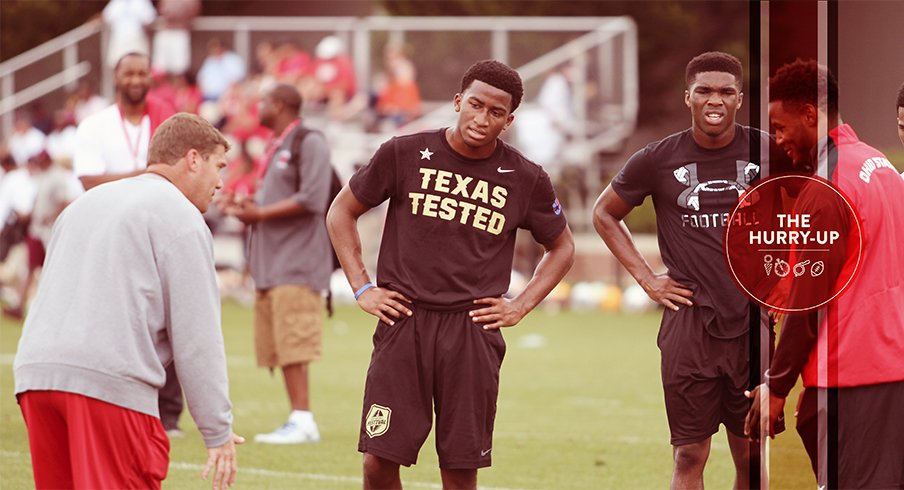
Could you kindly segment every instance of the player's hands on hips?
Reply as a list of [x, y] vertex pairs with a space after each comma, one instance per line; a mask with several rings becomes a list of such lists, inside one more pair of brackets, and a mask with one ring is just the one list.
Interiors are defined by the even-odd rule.
[[679, 309], [678, 303], [688, 306], [693, 306], [691, 299], [694, 293], [686, 286], [676, 281], [666, 274], [658, 274], [648, 281], [641, 282], [641, 285], [650, 298], [656, 302], [666, 307], [676, 311]]
[[369, 313], [377, 317], [382, 321], [390, 326], [394, 325], [394, 319], [399, 319], [402, 315], [411, 316], [412, 312], [410, 308], [404, 305], [402, 302], [411, 303], [409, 299], [400, 293], [396, 291], [375, 286], [366, 290], [358, 297], [357, 301], [360, 308]]
[[244, 438], [233, 433], [231, 440], [220, 446], [212, 448], [208, 448], [208, 460], [202, 472], [202, 479], [206, 480], [209, 474], [213, 471], [212, 486], [213, 490], [220, 490], [228, 488], [233, 484], [237, 470], [236, 450], [235, 445], [245, 443]]
[[[759, 440], [761, 429], [761, 424], [766, 423], [766, 433], [770, 438], [774, 438], [776, 434], [776, 423], [783, 414], [785, 399], [771, 392], [765, 383], [756, 387], [751, 391], [745, 391], [745, 395], [752, 400], [752, 404], [745, 421], [745, 435], [751, 440], [755, 441]], [[765, 414], [762, 413], [762, 406], [768, 402], [768, 419], [765, 418]]]
[[489, 306], [473, 310], [469, 314], [475, 323], [483, 323], [483, 329], [488, 330], [514, 326], [526, 315], [527, 311], [524, 311], [515, 301], [500, 297], [488, 297], [474, 300], [474, 304], [484, 304]]

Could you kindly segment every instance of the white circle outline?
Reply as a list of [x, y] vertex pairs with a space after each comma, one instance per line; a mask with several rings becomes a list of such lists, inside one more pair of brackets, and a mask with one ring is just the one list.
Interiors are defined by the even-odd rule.
[[[817, 309], [833, 300], [846, 290], [859, 270], [862, 254], [862, 232], [859, 218], [852, 205], [829, 181], [811, 176], [799, 175], [784, 175], [771, 177], [757, 184], [742, 195], [729, 217], [728, 224], [725, 234], [724, 247], [726, 259], [731, 273], [739, 287], [750, 297], [762, 305], [783, 312], [803, 312]], [[837, 194], [848, 207], [857, 227], [858, 235], [858, 254], [855, 269], [847, 281], [833, 296], [819, 304], [810, 307], [797, 309], [785, 308], [770, 304], [758, 298], [746, 288], [735, 272], [728, 248], [728, 237], [734, 216], [740, 208], [746, 197], [765, 184], [787, 178], [801, 178], [817, 182], [827, 187]]]

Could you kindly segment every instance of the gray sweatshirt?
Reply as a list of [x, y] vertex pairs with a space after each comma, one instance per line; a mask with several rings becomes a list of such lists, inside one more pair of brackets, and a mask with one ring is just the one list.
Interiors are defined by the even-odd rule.
[[75, 393], [158, 417], [158, 391], [165, 383], [164, 367], [174, 361], [190, 410], [208, 448], [219, 446], [230, 440], [232, 420], [223, 338], [220, 325], [220, 301], [215, 275], [211, 235], [198, 209], [171, 183], [157, 175], [147, 174], [98, 186], [77, 199], [60, 216], [53, 230], [39, 287], [26, 320], [14, 362], [16, 394], [31, 390], [51, 390]]

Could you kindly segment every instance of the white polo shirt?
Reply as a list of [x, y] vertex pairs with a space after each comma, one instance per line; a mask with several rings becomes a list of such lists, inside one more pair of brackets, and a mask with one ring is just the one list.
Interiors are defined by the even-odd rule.
[[73, 163], [74, 174], [78, 177], [114, 173], [125, 173], [146, 168], [149, 143], [151, 134], [150, 119], [148, 115], [143, 116], [139, 125], [134, 125], [122, 117], [118, 105], [114, 104], [86, 118], [78, 126], [76, 136], [77, 143]]

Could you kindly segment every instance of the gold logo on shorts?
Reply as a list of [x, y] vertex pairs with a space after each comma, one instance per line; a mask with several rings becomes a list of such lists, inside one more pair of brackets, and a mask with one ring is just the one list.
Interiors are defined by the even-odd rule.
[[372, 438], [380, 436], [384, 434], [388, 431], [390, 424], [390, 419], [392, 411], [390, 408], [384, 406], [373, 404], [370, 408], [365, 421], [365, 429], [368, 436]]

